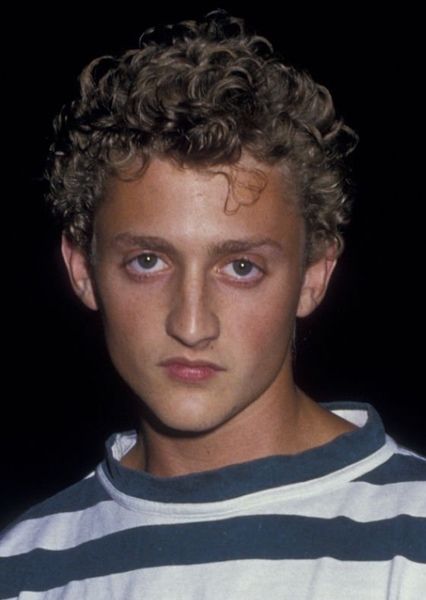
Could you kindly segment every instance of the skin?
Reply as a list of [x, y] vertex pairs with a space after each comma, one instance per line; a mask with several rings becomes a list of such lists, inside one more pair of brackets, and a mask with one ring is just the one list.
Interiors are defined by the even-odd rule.
[[[153, 158], [143, 176], [134, 182], [111, 179], [106, 196], [94, 216], [94, 258], [91, 267], [84, 253], [63, 235], [62, 252], [74, 290], [89, 309], [101, 311], [108, 349], [116, 369], [141, 400], [141, 418], [138, 442], [121, 461], [128, 468], [145, 470], [157, 476], [181, 475], [277, 454], [294, 454], [325, 443], [356, 427], [322, 408], [295, 385], [292, 372], [291, 343], [296, 318], [310, 314], [323, 299], [336, 262], [336, 248], [330, 245], [320, 259], [306, 269], [303, 261], [306, 239], [305, 228], [291, 180], [280, 167], [264, 165], [244, 154], [238, 166], [247, 170], [236, 171], [225, 165], [212, 171], [180, 167], [165, 158]], [[172, 380], [160, 362], [177, 356], [213, 362], [223, 368], [210, 379], [194, 383]], [[230, 240], [249, 240], [267, 238], [273, 242], [240, 252], [222, 248], [222, 253], [211, 253], [208, 249]], [[250, 193], [253, 169], [263, 172], [263, 189], [260, 194]], [[160, 250], [141, 241], [141, 237], [154, 236], [168, 242], [170, 248]], [[229, 196], [228, 181], [225, 172], [237, 182]]]

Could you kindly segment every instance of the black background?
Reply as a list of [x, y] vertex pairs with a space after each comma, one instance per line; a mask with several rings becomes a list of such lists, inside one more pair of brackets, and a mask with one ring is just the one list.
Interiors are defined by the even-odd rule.
[[195, 11], [185, 1], [177, 7], [135, 8], [124, 3], [110, 11], [103, 9], [92, 15], [78, 10], [55, 14], [47, 10], [8, 18], [11, 38], [3, 54], [3, 96], [8, 105], [3, 114], [3, 232], [6, 269], [3, 283], [4, 353], [5, 360], [1, 428], [2, 483], [0, 524], [6, 523], [21, 511], [84, 476], [102, 457], [104, 439], [110, 432], [131, 427], [128, 412], [128, 391], [115, 373], [105, 351], [98, 315], [81, 306], [72, 294], [59, 254], [59, 234], [43, 206], [41, 177], [54, 115], [75, 93], [79, 71], [96, 55], [121, 53], [125, 48], [137, 46], [139, 36], [147, 26], [192, 18], [219, 6], [238, 16], [245, 16], [258, 33], [269, 38], [286, 61], [310, 72], [314, 79], [330, 88], [339, 114], [360, 134], [360, 144], [353, 158], [353, 174], [357, 187], [353, 218], [346, 235], [346, 249], [334, 274], [326, 299], [313, 315], [299, 324], [296, 376], [301, 387], [318, 400], [360, 399], [370, 402], [379, 410], [388, 432], [401, 443], [426, 454], [425, 413], [423, 398], [423, 256], [424, 102], [421, 92], [423, 73], [417, 15], [406, 8], [373, 15], [367, 7], [355, 9], [348, 5], [340, 12], [323, 3], [320, 10], [259, 6], [252, 10], [233, 2], [199, 3]]

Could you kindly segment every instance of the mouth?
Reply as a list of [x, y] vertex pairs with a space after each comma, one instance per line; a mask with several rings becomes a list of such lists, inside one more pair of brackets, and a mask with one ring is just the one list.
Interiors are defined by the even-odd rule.
[[164, 367], [169, 377], [182, 381], [191, 382], [196, 382], [210, 379], [225, 369], [216, 364], [205, 361], [192, 361], [183, 357], [175, 357], [161, 362], [160, 365]]

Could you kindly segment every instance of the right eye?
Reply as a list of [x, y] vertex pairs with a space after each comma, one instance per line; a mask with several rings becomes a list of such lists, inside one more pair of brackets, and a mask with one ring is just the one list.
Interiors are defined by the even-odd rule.
[[138, 275], [143, 275], [152, 273], [156, 273], [163, 270], [166, 263], [154, 253], [150, 252], [146, 252], [137, 256], [128, 262], [127, 266], [129, 270]]

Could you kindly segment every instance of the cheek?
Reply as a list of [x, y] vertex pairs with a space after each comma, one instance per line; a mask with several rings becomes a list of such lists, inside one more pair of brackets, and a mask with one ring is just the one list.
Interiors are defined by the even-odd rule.
[[135, 356], [135, 349], [139, 357], [144, 354], [144, 348], [154, 349], [157, 343], [162, 319], [159, 303], [155, 299], [155, 295], [145, 294], [141, 297], [133, 291], [127, 294], [122, 293], [118, 294], [110, 292], [103, 295], [102, 314], [106, 341], [113, 359], [119, 360], [123, 358], [127, 360]]
[[260, 355], [262, 363], [269, 362], [270, 360], [280, 362], [286, 354], [289, 342], [292, 338], [295, 319], [296, 305], [294, 298], [287, 298], [281, 287], [278, 293], [263, 297], [254, 303], [240, 303], [237, 310], [232, 310], [233, 314], [228, 316], [226, 329], [228, 333], [227, 337], [233, 340], [239, 354], [249, 354], [256, 360]]

